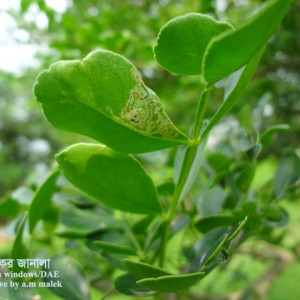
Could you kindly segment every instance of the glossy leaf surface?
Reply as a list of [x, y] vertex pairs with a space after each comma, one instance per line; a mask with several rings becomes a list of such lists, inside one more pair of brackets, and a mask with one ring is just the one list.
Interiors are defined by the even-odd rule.
[[78, 188], [110, 207], [124, 211], [145, 214], [161, 213], [161, 207], [158, 201], [155, 188], [150, 178], [146, 173], [140, 163], [130, 155], [117, 152], [104, 146], [95, 144], [77, 144], [68, 148], [57, 155], [57, 160], [67, 179]]
[[141, 77], [135, 67], [124, 57], [109, 51], [99, 50], [92, 53], [81, 61], [60, 61], [52, 65], [49, 70], [42, 72], [37, 79], [34, 91], [36, 98], [42, 105], [45, 114], [49, 122], [57, 128], [85, 135], [103, 143], [116, 150], [129, 153], [138, 153], [152, 151], [177, 145], [186, 142], [186, 138], [176, 128], [165, 113], [156, 94], [144, 84]]

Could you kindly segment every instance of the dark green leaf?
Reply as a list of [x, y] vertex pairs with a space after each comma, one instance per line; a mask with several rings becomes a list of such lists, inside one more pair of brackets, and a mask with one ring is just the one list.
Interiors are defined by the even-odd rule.
[[207, 156], [207, 160], [210, 165], [216, 172], [220, 172], [222, 170], [228, 170], [229, 167], [232, 161], [232, 159], [231, 159], [223, 153], [221, 152], [215, 152], [213, 153], [212, 153]]
[[[45, 269], [45, 271], [54, 273], [55, 271], [59, 271], [59, 279], [55, 280], [61, 282], [62, 287], [51, 287], [50, 289], [57, 295], [61, 297], [66, 300], [87, 300], [91, 299], [90, 294], [90, 290], [89, 283], [84, 271], [83, 267], [75, 260], [69, 256], [57, 254], [51, 258], [50, 267], [49, 269]], [[51, 283], [54, 279], [48, 276], [43, 279], [47, 283]]]
[[52, 65], [49, 70], [43, 72], [39, 75], [34, 90], [37, 101], [41, 102], [48, 121], [54, 126], [61, 129], [82, 134], [90, 137], [103, 143], [116, 150], [129, 153], [142, 153], [174, 146], [187, 142], [186, 137], [179, 132], [164, 112], [159, 99], [155, 93], [145, 86], [137, 70], [128, 60], [117, 54], [108, 51], [100, 50], [92, 53], [81, 61], [61, 61]]
[[147, 230], [148, 227], [152, 222], [154, 218], [154, 216], [152, 215], [148, 215], [143, 217], [133, 225], [132, 230], [135, 234], [144, 234]]
[[233, 28], [229, 23], [219, 22], [210, 17], [209, 16], [197, 13], [189, 13], [171, 20], [161, 28], [154, 49], [155, 58], [164, 68], [170, 71], [181, 74], [193, 75], [202, 73], [202, 62], [205, 49], [212, 38], [227, 30]]
[[205, 233], [209, 231], [218, 227], [222, 227], [229, 226], [233, 225], [234, 221], [234, 220], [233, 216], [229, 215], [213, 215], [205, 217], [204, 217], [199, 220], [195, 223], [195, 228], [196, 226], [197, 230], [203, 233]]
[[284, 194], [286, 187], [293, 184], [299, 179], [300, 175], [300, 160], [298, 156], [293, 152], [287, 152], [281, 157], [278, 168], [275, 175], [274, 190], [276, 197], [280, 197]]
[[132, 274], [132, 275], [138, 279], [141, 279], [153, 277], [154, 278], [166, 275], [170, 275], [170, 273], [164, 270], [145, 263], [140, 262], [127, 259], [123, 260], [124, 267]]
[[94, 241], [93, 244], [99, 249], [109, 253], [125, 254], [130, 255], [136, 255], [136, 251], [134, 249], [124, 246], [113, 244], [101, 241]]
[[212, 40], [206, 49], [203, 62], [203, 71], [205, 80], [210, 83], [213, 83], [227, 76], [233, 72], [239, 69], [249, 62], [251, 58], [255, 56], [258, 51], [265, 45], [270, 37], [274, 32], [294, 0], [271, 0], [254, 16], [236, 30], [227, 31]]
[[150, 290], [162, 292], [177, 292], [177, 291], [186, 289], [192, 286], [198, 282], [203, 277], [205, 273], [203, 272], [199, 272], [201, 273], [194, 273], [182, 275], [169, 275], [156, 278], [148, 278], [137, 281], [137, 285], [138, 284]]
[[29, 225], [30, 233], [32, 234], [35, 227], [38, 221], [42, 218], [49, 206], [50, 205], [52, 196], [55, 190], [56, 184], [56, 180], [59, 174], [59, 170], [55, 170], [46, 180], [38, 190], [35, 194], [33, 199], [32, 200], [31, 205], [29, 209]]
[[57, 160], [64, 174], [70, 182], [83, 191], [110, 207], [124, 211], [135, 213], [148, 214], [161, 213], [161, 208], [160, 203], [158, 202], [156, 190], [150, 178], [146, 173], [140, 163], [130, 155], [116, 152], [102, 145], [90, 144], [78, 144], [70, 147], [57, 155]]

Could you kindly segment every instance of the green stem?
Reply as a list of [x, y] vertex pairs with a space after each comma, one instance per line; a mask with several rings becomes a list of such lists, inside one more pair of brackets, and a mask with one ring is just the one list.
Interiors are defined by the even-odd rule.
[[206, 88], [201, 95], [198, 106], [194, 124], [193, 137], [195, 141], [198, 137], [200, 133], [203, 121], [204, 116], [206, 109], [208, 99], [210, 90], [210, 88]]
[[185, 153], [180, 172], [177, 184], [176, 184], [170, 207], [166, 217], [165, 224], [163, 228], [162, 237], [162, 241], [160, 253], [160, 259], [159, 264], [161, 268], [164, 266], [165, 255], [169, 229], [171, 221], [172, 221], [175, 215], [176, 209], [191, 169], [196, 155], [199, 144], [193, 142], [197, 140], [200, 133], [201, 128], [208, 98], [209, 90], [205, 89], [202, 94], [200, 98], [195, 120], [194, 126], [193, 137], [194, 139], [190, 146], [187, 147]]

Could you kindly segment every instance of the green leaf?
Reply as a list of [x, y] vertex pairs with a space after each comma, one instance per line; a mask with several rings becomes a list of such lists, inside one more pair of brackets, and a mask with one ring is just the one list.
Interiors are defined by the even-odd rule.
[[233, 225], [234, 221], [234, 220], [233, 216], [229, 215], [212, 215], [210, 216], [204, 217], [197, 221], [194, 226], [198, 229], [197, 230], [201, 232], [201, 233], [205, 233], [209, 231], [218, 227], [229, 226]]
[[210, 17], [209, 16], [197, 13], [188, 13], [188, 14], [174, 18], [162, 27], [158, 35], [157, 41], [154, 47], [154, 54], [157, 61], [166, 69], [176, 73], [189, 75], [202, 74], [202, 62], [205, 49], [212, 38], [227, 30], [232, 28], [231, 24], [224, 22], [219, 22]]
[[152, 215], [148, 215], [143, 217], [133, 225], [132, 229], [133, 233], [138, 234], [145, 234], [147, 230], [147, 229], [152, 222], [154, 218], [154, 216]]
[[32, 234], [35, 227], [38, 222], [43, 216], [47, 210], [51, 202], [51, 199], [56, 187], [56, 180], [59, 174], [59, 170], [55, 170], [46, 180], [43, 184], [38, 190], [35, 194], [33, 199], [32, 200], [31, 205], [29, 209], [29, 229], [31, 234]]
[[284, 217], [285, 216], [284, 211], [280, 206], [273, 204], [275, 205], [270, 205], [267, 207], [266, 208], [264, 212], [264, 216], [267, 217], [265, 218], [273, 222], [280, 222]]
[[247, 64], [266, 43], [276, 29], [292, 3], [294, 0], [271, 0], [256, 15], [251, 18], [236, 30], [227, 31], [214, 38], [209, 44], [206, 50], [203, 61], [203, 74], [206, 81], [210, 83], [213, 83], [227, 76]]
[[260, 143], [265, 146], [269, 144], [271, 141], [275, 133], [276, 133], [280, 131], [285, 131], [289, 129], [291, 127], [287, 124], [279, 124], [267, 129], [267, 130], [262, 133], [260, 137]]
[[154, 278], [166, 275], [170, 275], [170, 273], [164, 270], [145, 263], [140, 262], [127, 259], [123, 259], [123, 263], [125, 267], [132, 275], [138, 279], [143, 279], [145, 278], [154, 277]]
[[[11, 253], [11, 259], [23, 259], [28, 258], [29, 254], [27, 247], [24, 243], [23, 240], [23, 235], [26, 222], [27, 218], [27, 212], [25, 212], [21, 218], [19, 223], [18, 226], [17, 232]], [[20, 271], [22, 269], [18, 266], [19, 265], [15, 263], [13, 266], [13, 271], [16, 272]]]
[[101, 241], [94, 241], [93, 244], [99, 249], [109, 253], [125, 254], [130, 255], [136, 255], [136, 251], [134, 249], [124, 246], [113, 244]]
[[264, 225], [266, 227], [273, 228], [282, 227], [286, 226], [289, 222], [289, 214], [285, 209], [281, 208], [281, 213], [279, 212], [278, 211], [276, 217], [274, 213], [272, 221], [270, 218], [265, 220]]
[[[59, 279], [54, 281], [60, 281], [62, 286], [63, 287], [50, 287], [51, 291], [66, 300], [87, 300], [91, 299], [90, 294], [90, 289], [88, 280], [86, 276], [83, 268], [81, 264], [69, 256], [59, 254], [55, 255], [51, 258], [50, 267], [49, 269], [45, 269], [45, 271], [55, 273], [53, 272], [59, 271]], [[50, 276], [43, 278], [46, 283], [50, 283], [55, 280]]]
[[161, 213], [161, 207], [153, 183], [139, 162], [130, 155], [118, 152], [101, 145], [93, 144], [86, 144], [82, 143], [71, 146], [57, 155], [57, 160], [67, 179], [78, 188], [110, 207], [124, 211], [135, 213], [148, 214]]
[[156, 94], [144, 84], [141, 77], [136, 69], [128, 60], [117, 54], [108, 51], [100, 50], [92, 53], [81, 61], [61, 61], [52, 65], [49, 70], [42, 72], [37, 79], [34, 91], [37, 101], [41, 102], [45, 114], [49, 122], [57, 128], [85, 135], [103, 143], [116, 150], [129, 153], [142, 153], [174, 146], [187, 142], [186, 137], [178, 131], [165, 113]]
[[19, 211], [19, 208], [20, 206], [18, 202], [12, 199], [11, 194], [10, 196], [9, 193], [3, 196], [0, 200], [0, 216], [3, 217], [8, 217], [11, 219], [15, 218], [17, 215]]
[[286, 187], [295, 183], [299, 179], [300, 175], [300, 160], [298, 156], [293, 152], [286, 152], [281, 158], [279, 162], [279, 165], [275, 175], [274, 190], [274, 192], [277, 198], [281, 197], [284, 194]]
[[192, 286], [198, 282], [204, 275], [204, 271], [199, 273], [195, 273], [180, 275], [169, 275], [156, 278], [148, 278], [137, 281], [137, 284], [141, 286], [150, 290], [162, 292], [177, 292], [177, 291], [186, 289]]
[[230, 76], [229, 81], [231, 81], [231, 85], [230, 90], [225, 95], [224, 101], [212, 118], [207, 126], [201, 135], [201, 138], [205, 138], [213, 127], [230, 111], [242, 96], [256, 69], [259, 62], [264, 51], [263, 47], [248, 63], [243, 69], [235, 73]]
[[190, 263], [190, 269], [189, 267], [190, 272], [197, 272], [202, 269], [205, 264], [218, 247], [226, 239], [228, 230], [227, 228], [221, 227], [210, 231], [201, 237], [195, 244], [191, 252], [188, 256]]
[[125, 273], [117, 278], [114, 283], [115, 289], [121, 293], [126, 295], [135, 296], [145, 296], [153, 294], [153, 292], [149, 292], [149, 290], [144, 288], [136, 284], [137, 279], [132, 275], [127, 273]]
[[100, 230], [105, 230], [108, 228], [118, 228], [118, 224], [116, 220], [112, 216], [100, 214], [96, 211], [84, 209], [84, 210], [76, 208], [72, 206], [67, 206], [63, 211], [60, 218], [60, 222], [72, 230], [76, 231], [76, 232], [84, 234], [88, 234]]
[[225, 154], [221, 152], [212, 152], [214, 153], [210, 153], [207, 157], [207, 160], [210, 166], [217, 172], [219, 172], [223, 170], [228, 170], [232, 161], [232, 159], [230, 158]]

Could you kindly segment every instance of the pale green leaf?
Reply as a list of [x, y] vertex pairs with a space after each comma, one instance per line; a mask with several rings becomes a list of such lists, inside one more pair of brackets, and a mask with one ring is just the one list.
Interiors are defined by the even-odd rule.
[[86, 144], [82, 143], [71, 146], [57, 155], [57, 160], [64, 174], [68, 180], [78, 188], [110, 207], [124, 211], [135, 213], [148, 214], [161, 213], [161, 207], [157, 197], [157, 193], [152, 181], [138, 161], [130, 155], [118, 152], [101, 145], [93, 144]]
[[34, 91], [36, 98], [42, 105], [45, 114], [49, 122], [57, 128], [85, 135], [103, 143], [116, 150], [129, 153], [141, 153], [165, 148], [188, 142], [185, 136], [178, 131], [165, 113], [156, 94], [144, 84], [136, 68], [124, 57], [109, 51], [100, 50], [91, 53], [84, 60], [60, 61], [52, 65], [48, 70], [41, 73], [37, 79]]

